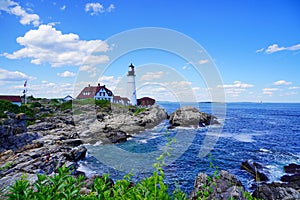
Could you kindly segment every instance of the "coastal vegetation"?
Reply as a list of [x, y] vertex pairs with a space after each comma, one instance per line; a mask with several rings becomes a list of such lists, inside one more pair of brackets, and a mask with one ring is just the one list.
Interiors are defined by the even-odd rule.
[[[188, 195], [183, 192], [178, 186], [172, 191], [168, 191], [168, 186], [164, 182], [164, 172], [162, 168], [164, 156], [162, 155], [154, 166], [155, 169], [152, 176], [146, 178], [137, 183], [133, 183], [131, 180], [132, 174], [125, 175], [123, 179], [118, 180], [114, 183], [109, 177], [109, 174], [104, 174], [100, 177], [95, 178], [93, 182], [88, 184], [84, 176], [80, 175], [76, 177], [71, 175], [72, 171], [64, 165], [60, 168], [57, 169], [57, 173], [53, 176], [49, 176], [41, 174], [37, 174], [37, 180], [35, 183], [31, 183], [27, 180], [25, 175], [11, 186], [6, 196], [9, 200], [24, 199], [28, 200], [35, 199], [81, 199], [85, 200], [108, 199], [145, 199], [184, 200], [188, 199]], [[195, 199], [203, 200], [210, 199], [217, 185], [216, 181], [220, 179], [219, 171], [216, 169], [212, 175], [207, 177], [207, 184], [204, 184], [197, 193]], [[257, 200], [248, 192], [244, 192], [241, 188], [244, 199], [253, 200]]]

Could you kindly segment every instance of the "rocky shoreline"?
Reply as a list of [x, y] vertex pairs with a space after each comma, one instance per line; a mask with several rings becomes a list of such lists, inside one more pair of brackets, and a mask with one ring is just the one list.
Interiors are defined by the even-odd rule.
[[[27, 178], [32, 182], [37, 180], [36, 174], [45, 174], [50, 175], [56, 172], [57, 168], [65, 165], [69, 168], [74, 170], [73, 175], [85, 174], [77, 170], [79, 160], [84, 159], [87, 151], [83, 144], [86, 143], [94, 144], [98, 142], [105, 143], [115, 143], [127, 141], [131, 135], [156, 126], [164, 120], [168, 119], [170, 123], [169, 128], [175, 128], [180, 126], [189, 127], [196, 127], [219, 123], [216, 117], [199, 111], [198, 109], [190, 107], [184, 107], [176, 111], [169, 116], [164, 109], [156, 105], [143, 109], [138, 112], [135, 110], [115, 108], [106, 111], [87, 105], [80, 106], [80, 113], [74, 116], [74, 109], [60, 110], [52, 111], [53, 115], [42, 119], [36, 120], [35, 124], [26, 127], [26, 116], [23, 114], [14, 114], [6, 111], [7, 118], [2, 120], [0, 126], [0, 194], [4, 194], [8, 186], [13, 184], [16, 180], [20, 179], [23, 174], [27, 174]], [[300, 166], [295, 164], [284, 167], [286, 174], [281, 179], [282, 183], [267, 183], [268, 179], [267, 175], [263, 173], [263, 166], [254, 162], [247, 161], [242, 163], [241, 168], [249, 172], [257, 182], [256, 189], [253, 194], [254, 197], [266, 199], [300, 199]], [[205, 173], [200, 173], [195, 181], [194, 188], [190, 195], [190, 199], [197, 199], [197, 194], [205, 192], [203, 185], [213, 188], [209, 194], [209, 199], [227, 199], [230, 197], [237, 199], [245, 199], [244, 194], [245, 190], [241, 183], [232, 175], [225, 171], [221, 171], [218, 178], [213, 177], [213, 182]]]

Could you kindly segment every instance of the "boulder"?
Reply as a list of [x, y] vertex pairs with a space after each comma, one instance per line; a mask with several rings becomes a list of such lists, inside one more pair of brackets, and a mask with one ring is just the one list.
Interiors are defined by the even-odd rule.
[[85, 158], [87, 150], [84, 146], [78, 146], [80, 147], [76, 147], [71, 150], [70, 155], [71, 155], [70, 157], [70, 161], [76, 162], [80, 160]]
[[215, 124], [219, 124], [216, 117], [212, 115], [202, 112], [200, 112], [197, 108], [189, 106], [185, 106], [178, 109], [170, 115], [169, 120], [169, 121], [171, 125], [169, 128], [173, 128], [178, 126], [187, 127], [191, 127], [191, 126], [196, 128], [200, 126], [200, 127]]
[[294, 163], [290, 164], [288, 166], [284, 166], [284, 170], [286, 173], [295, 174], [300, 174], [300, 165], [298, 165]]
[[115, 106], [115, 107], [111, 112], [107, 113], [103, 112], [104, 111], [98, 112], [96, 116], [94, 111], [88, 111], [83, 114], [74, 117], [76, 122], [76, 128], [80, 136], [85, 143], [95, 144], [95, 143], [100, 141], [103, 143], [116, 143], [123, 142], [127, 141], [127, 137], [131, 137], [131, 134], [135, 134], [148, 129], [152, 128], [156, 126], [168, 117], [168, 116], [165, 110], [157, 105], [153, 105], [139, 113], [135, 113], [136, 108], [132, 108], [120, 107]]
[[246, 198], [243, 196], [244, 190], [241, 182], [236, 179], [233, 175], [226, 171], [220, 170], [220, 175], [217, 179], [217, 177], [209, 178], [206, 174], [202, 173], [199, 174], [196, 179], [194, 185], [194, 189], [191, 193], [189, 198], [190, 200], [203, 199], [218, 199], [222, 200], [233, 199], [238, 199], [243, 200]]
[[253, 196], [254, 197], [261, 199], [268, 200], [292, 200], [300, 199], [300, 195], [299, 191], [298, 191], [293, 188], [287, 187], [283, 187], [282, 185], [274, 183], [269, 183], [271, 184], [263, 184], [261, 185], [254, 191]]
[[287, 186], [295, 189], [300, 190], [300, 165], [298, 165], [294, 163], [284, 166], [284, 171], [289, 174], [281, 177], [281, 181], [286, 183]]
[[251, 174], [256, 182], [265, 182], [269, 180], [268, 176], [263, 172], [266, 168], [261, 164], [256, 162], [251, 161], [253, 160], [250, 160], [242, 162], [241, 166], [241, 170], [242, 169], [246, 171]]
[[76, 147], [84, 143], [82, 141], [81, 139], [65, 139], [67, 140], [62, 140], [61, 143], [63, 145], [69, 146]]

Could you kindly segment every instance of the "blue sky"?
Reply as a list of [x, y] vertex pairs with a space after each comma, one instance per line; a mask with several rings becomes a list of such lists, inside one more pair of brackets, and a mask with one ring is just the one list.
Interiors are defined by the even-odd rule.
[[[107, 40], [115, 35], [131, 29], [147, 27], [159, 27], [173, 30], [183, 34], [197, 42], [209, 55], [211, 59], [199, 59], [198, 64], [204, 67], [216, 66], [223, 82], [219, 87], [225, 90], [226, 101], [300, 102], [300, 11], [300, 2], [296, 0], [267, 0], [223, 1], [219, 0], [203, 1], [132, 1], [101, 0], [91, 1], [87, 0], [81, 1], [57, 1], [35, 0], [22, 1], [8, 0], [0, 0], [0, 94], [22, 94], [24, 81], [27, 80], [28, 93], [36, 97], [63, 97], [69, 94], [77, 96], [73, 89], [75, 83], [84, 87], [90, 82], [94, 84], [100, 82], [113, 90], [116, 95], [125, 95], [123, 86], [126, 81], [126, 73], [128, 65], [132, 62], [141, 73], [137, 79], [138, 97], [145, 96], [150, 96], [160, 100], [176, 100], [175, 96], [170, 93], [175, 88], [184, 96], [190, 96], [186, 91], [191, 90], [197, 101], [210, 101], [210, 89], [205, 81], [205, 77], [201, 77], [195, 70], [192, 62], [183, 59], [173, 54], [155, 49], [145, 49], [131, 52], [118, 58], [112, 62], [109, 52], [119, 44], [109, 44]], [[91, 61], [90, 56], [100, 44], [99, 55]], [[101, 66], [107, 66], [105, 73], [100, 74], [95, 70]], [[172, 80], [168, 79], [168, 73], [176, 73], [181, 75]], [[79, 81], [83, 71], [90, 75], [83, 81]], [[206, 65], [212, 61], [215, 65]]]

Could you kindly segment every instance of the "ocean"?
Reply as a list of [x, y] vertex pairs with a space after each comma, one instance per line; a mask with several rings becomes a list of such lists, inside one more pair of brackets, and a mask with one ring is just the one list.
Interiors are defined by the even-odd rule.
[[[210, 174], [217, 168], [220, 170], [226, 170], [233, 174], [242, 182], [246, 189], [250, 190], [253, 181], [250, 175], [240, 168], [242, 162], [248, 160], [252, 160], [260, 163], [266, 167], [265, 172], [270, 177], [270, 182], [275, 181], [280, 181], [280, 177], [284, 174], [283, 166], [293, 163], [300, 164], [300, 103], [226, 103], [226, 115], [221, 119], [217, 119], [223, 124], [200, 128], [178, 128], [170, 130], [166, 129], [169, 125], [167, 120], [154, 128], [135, 135], [129, 140], [124, 143], [112, 145], [111, 144], [105, 145], [101, 144], [91, 145], [87, 144], [88, 153], [86, 159], [80, 162], [79, 170], [83, 171], [89, 176], [96, 174], [109, 173], [111, 178], [115, 180], [122, 178], [125, 174], [133, 173], [132, 181], [138, 181], [152, 174], [153, 170], [152, 164], [159, 162], [156, 158], [165, 152], [164, 157], [165, 166], [163, 167], [165, 174], [165, 181], [171, 190], [178, 186], [188, 194], [193, 190], [194, 181], [198, 173], [203, 172]], [[164, 102], [158, 102], [169, 114], [178, 108], [183, 105], [178, 103]], [[197, 106], [203, 112], [212, 113], [212, 106], [219, 106], [212, 103], [199, 103]], [[185, 103], [184, 105], [196, 105], [194, 104]], [[212, 162], [214, 167], [209, 166]], [[166, 152], [169, 152], [169, 157]]]

